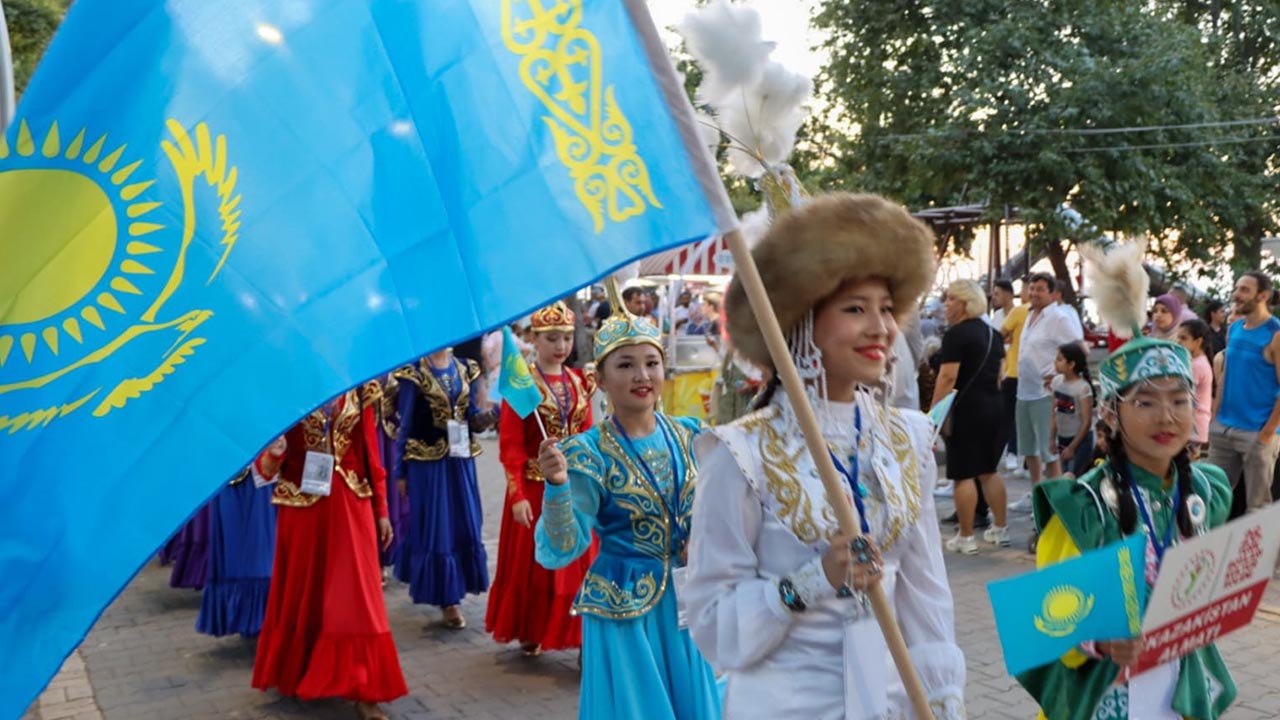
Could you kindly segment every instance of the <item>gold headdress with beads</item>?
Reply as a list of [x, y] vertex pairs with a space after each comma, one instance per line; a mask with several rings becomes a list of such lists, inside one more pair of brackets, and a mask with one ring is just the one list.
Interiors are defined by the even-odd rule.
[[532, 330], [536, 333], [558, 331], [573, 332], [575, 328], [575, 315], [563, 301], [558, 301], [550, 305], [535, 311], [531, 317]]
[[611, 277], [606, 279], [605, 283], [611, 310], [610, 316], [602, 322], [595, 336], [595, 360], [598, 365], [612, 352], [625, 347], [648, 344], [662, 352], [661, 333], [650, 320], [632, 315], [626, 308], [615, 280]]

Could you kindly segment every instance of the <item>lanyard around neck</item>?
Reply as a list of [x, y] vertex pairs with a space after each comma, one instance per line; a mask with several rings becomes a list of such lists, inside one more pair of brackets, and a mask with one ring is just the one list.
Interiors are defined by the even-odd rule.
[[833, 463], [837, 469], [845, 478], [851, 489], [854, 503], [858, 513], [862, 534], [870, 535], [870, 528], [865, 507], [865, 490], [859, 482], [860, 463], [859, 458], [859, 447], [861, 439], [861, 419], [860, 408], [855, 407], [855, 434], [853, 454], [850, 460], [850, 464], [847, 469], [833, 451], [829, 450]]
[[569, 422], [571, 410], [575, 400], [573, 389], [569, 381], [567, 370], [562, 368], [561, 377], [566, 396], [563, 403], [559, 394], [552, 385], [548, 377], [539, 365], [535, 364], [535, 368], [538, 372], [556, 404], [557, 409], [561, 419], [561, 432], [565, 437], [570, 434]]
[[1156, 553], [1158, 562], [1162, 563], [1164, 554], [1173, 541], [1173, 532], [1177, 522], [1177, 514], [1181, 501], [1181, 490], [1175, 475], [1173, 500], [1171, 506], [1171, 515], [1162, 541], [1157, 535], [1152, 515], [1149, 510], [1141, 490], [1135, 483], [1131, 483], [1136, 500], [1150, 539]]
[[611, 417], [612, 424], [621, 438], [624, 452], [638, 464], [647, 481], [654, 491], [668, 516], [672, 531], [672, 539], [676, 548], [683, 544], [684, 534], [679, 522], [678, 511], [682, 488], [682, 484], [676, 458], [676, 451], [674, 442], [670, 432], [663, 421], [663, 417], [659, 414], [655, 418], [658, 428], [662, 433], [668, 452], [668, 457], [671, 468], [674, 502], [669, 502], [653, 470], [638, 451], [615, 415]]

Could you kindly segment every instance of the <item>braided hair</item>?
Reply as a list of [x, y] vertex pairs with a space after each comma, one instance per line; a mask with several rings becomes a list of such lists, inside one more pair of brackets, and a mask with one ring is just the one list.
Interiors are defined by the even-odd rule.
[[[1121, 433], [1106, 425], [1103, 434], [1108, 448], [1109, 471], [1104, 481], [1112, 483], [1118, 498], [1118, 519], [1123, 535], [1130, 535], [1136, 531], [1139, 520], [1139, 515], [1134, 493], [1136, 492], [1123, 439]], [[1189, 448], [1185, 445], [1172, 460], [1181, 504], [1176, 510], [1176, 521], [1181, 535], [1186, 538], [1194, 534], [1187, 501], [1194, 491]], [[1118, 407], [1114, 407], [1115, 412], [1118, 420]]]

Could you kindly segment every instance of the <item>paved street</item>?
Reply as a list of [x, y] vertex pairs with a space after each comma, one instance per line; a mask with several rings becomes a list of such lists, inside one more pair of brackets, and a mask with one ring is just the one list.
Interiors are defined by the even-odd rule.
[[[351, 705], [340, 702], [300, 703], [250, 689], [254, 643], [240, 638], [212, 639], [193, 632], [200, 594], [168, 589], [168, 570], [152, 564], [139, 575], [108, 610], [38, 703], [29, 712], [26, 720], [132, 720], [136, 718], [353, 718]], [[426, 720], [520, 718], [527, 720], [575, 717], [578, 679], [575, 653], [549, 653], [536, 660], [523, 659], [515, 647], [496, 647], [483, 630], [485, 597], [470, 597], [463, 606], [470, 627], [457, 633], [437, 626], [438, 612], [411, 605], [404, 586], [394, 582], [387, 589], [388, 609], [411, 694], [388, 707], [397, 720]], [[986, 582], [1032, 568], [1032, 560], [1022, 547], [1029, 531], [1028, 515], [1010, 514], [1016, 546], [1001, 551], [984, 549], [977, 557], [948, 556], [959, 641], [967, 656], [969, 718], [1033, 719], [1035, 706], [1004, 669], [985, 588]], [[1233, 720], [1280, 718], [1280, 664], [1274, 658], [1280, 639], [1280, 588], [1273, 582], [1256, 625], [1221, 643], [1241, 691], [1241, 698], [1227, 716]], [[494, 441], [486, 441], [486, 453], [479, 460], [486, 515], [486, 538], [491, 566], [496, 560], [498, 522], [504, 486]], [[1021, 497], [1027, 483], [1012, 483], [1010, 499]], [[949, 502], [940, 500], [940, 512], [950, 512]]]

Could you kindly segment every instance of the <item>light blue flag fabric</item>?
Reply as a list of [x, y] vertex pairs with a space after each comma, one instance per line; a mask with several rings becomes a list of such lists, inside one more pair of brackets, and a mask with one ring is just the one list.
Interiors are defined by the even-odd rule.
[[499, 394], [519, 417], [526, 418], [533, 413], [542, 401], [542, 394], [535, 384], [514, 336], [509, 327], [503, 327], [503, 338], [502, 361], [499, 380]]
[[1082, 642], [1136, 637], [1141, 629], [1142, 610], [1145, 606], [1145, 536], [1138, 534], [1127, 539], [1036, 571], [987, 584], [1006, 665], [1011, 676], [1052, 662]]
[[0, 718], [19, 716], [117, 592], [186, 518], [276, 435], [331, 396], [407, 361], [504, 323], [645, 254], [729, 230], [735, 222], [683, 92], [641, 0], [289, 0], [76, 0], [0, 143], [0, 502]]

